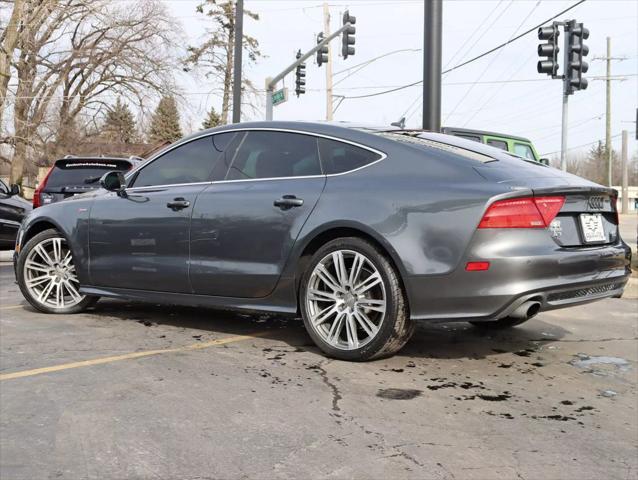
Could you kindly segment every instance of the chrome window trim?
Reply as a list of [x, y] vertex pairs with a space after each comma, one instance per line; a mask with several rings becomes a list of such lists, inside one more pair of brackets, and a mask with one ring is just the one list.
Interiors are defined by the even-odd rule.
[[332, 177], [349, 174], [371, 166], [382, 161], [387, 158], [387, 154], [377, 149], [348, 140], [328, 135], [301, 130], [279, 128], [273, 127], [251, 127], [225, 130], [211, 133], [211, 132], [204, 133], [196, 137], [190, 138], [175, 144], [166, 150], [160, 152], [151, 158], [146, 162], [127, 174], [126, 179], [134, 175], [143, 168], [149, 165], [157, 159], [178, 147], [204, 137], [225, 133], [238, 132], [263, 131], [270, 131], [301, 134], [332, 140], [354, 146], [380, 155], [380, 158], [375, 161], [348, 171], [338, 173], [306, 176], [284, 177], [275, 177], [251, 179], [244, 179], [222, 180], [203, 182], [172, 184], [137, 187], [126, 188], [132, 192], [180, 186], [205, 185], [236, 182], [266, 181], [309, 178]]

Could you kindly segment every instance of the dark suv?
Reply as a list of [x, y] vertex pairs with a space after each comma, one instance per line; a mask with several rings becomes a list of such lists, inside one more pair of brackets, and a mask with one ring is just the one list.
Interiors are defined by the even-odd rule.
[[72, 196], [100, 188], [99, 180], [104, 173], [114, 170], [126, 172], [140, 163], [143, 159], [136, 157], [125, 158], [105, 157], [78, 157], [69, 156], [56, 161], [34, 193], [33, 204], [34, 208], [59, 201]]
[[12, 250], [14, 246], [17, 233], [21, 223], [25, 216], [30, 212], [32, 208], [30, 203], [19, 196], [19, 187], [15, 185], [8, 186], [0, 179], [0, 250]]

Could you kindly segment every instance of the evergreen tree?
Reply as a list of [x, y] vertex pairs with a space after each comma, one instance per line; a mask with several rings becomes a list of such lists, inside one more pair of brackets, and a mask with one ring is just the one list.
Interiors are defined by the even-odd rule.
[[136, 132], [135, 120], [128, 106], [121, 101], [119, 96], [114, 106], [108, 111], [103, 129], [104, 134], [109, 140], [124, 143], [131, 143], [134, 141]]
[[222, 124], [220, 115], [215, 111], [214, 107], [212, 107], [207, 117], [202, 124], [203, 129], [207, 129], [216, 127]]
[[182, 132], [180, 126], [179, 114], [176, 102], [173, 97], [163, 97], [160, 101], [151, 119], [149, 134], [149, 140], [154, 143], [166, 141], [173, 142], [182, 137]]

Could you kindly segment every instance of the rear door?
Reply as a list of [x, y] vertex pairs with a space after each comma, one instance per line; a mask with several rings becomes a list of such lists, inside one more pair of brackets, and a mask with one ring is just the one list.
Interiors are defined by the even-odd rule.
[[98, 286], [183, 293], [191, 293], [188, 274], [190, 220], [197, 196], [209, 183], [215, 167], [220, 158], [214, 147], [212, 136], [205, 136], [182, 144], [168, 151], [144, 166], [129, 180], [131, 184], [124, 197], [109, 193], [96, 197], [90, 215], [90, 273], [92, 285]]
[[325, 185], [325, 178], [321, 170], [316, 137], [307, 134], [265, 130], [244, 131], [225, 155], [229, 168], [224, 181], [214, 182], [199, 195], [192, 217], [191, 240], [190, 278], [195, 293], [216, 296], [255, 298], [268, 296], [276, 286], [292, 248], [303, 225], [313, 209]]

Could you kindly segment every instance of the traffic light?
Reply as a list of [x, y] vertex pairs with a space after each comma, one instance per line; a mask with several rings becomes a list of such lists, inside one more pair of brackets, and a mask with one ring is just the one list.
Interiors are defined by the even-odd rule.
[[[306, 67], [305, 62], [300, 64], [296, 68], [296, 85], [295, 92], [298, 98], [302, 94], [306, 93], [305, 87], [306, 81], [305, 79], [306, 75]], [[299, 50], [296, 55], [296, 58], [299, 59], [302, 55], [301, 50]]]
[[588, 71], [588, 63], [582, 59], [589, 54], [589, 47], [583, 43], [589, 36], [589, 30], [583, 26], [583, 23], [578, 23], [574, 20], [567, 23], [566, 28], [568, 37], [567, 48], [567, 64], [565, 67], [566, 85], [566, 93], [571, 94], [578, 90], [583, 90], [587, 88], [588, 84], [587, 79], [582, 75]]
[[539, 40], [544, 40], [547, 42], [539, 44], [537, 49], [539, 57], [547, 57], [545, 59], [538, 61], [537, 66], [538, 73], [544, 73], [553, 77], [556, 76], [559, 67], [558, 60], [558, 54], [560, 50], [558, 43], [558, 38], [560, 33], [558, 24], [554, 23], [552, 26], [540, 27], [538, 30], [538, 36]]
[[350, 23], [351, 25], [345, 29], [342, 33], [342, 56], [345, 60], [350, 55], [355, 55], [355, 47], [353, 46], [355, 43], [355, 38], [356, 28], [353, 26], [356, 22], [356, 17], [350, 15], [348, 10], [346, 10], [343, 15], [343, 25]]
[[[319, 67], [324, 63], [328, 63], [328, 58], [329, 48], [327, 44], [319, 49], [316, 53], [316, 60]], [[321, 43], [324, 39], [324, 35], [323, 32], [320, 32], [317, 37], [317, 44]]]

